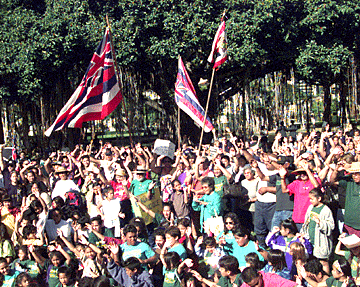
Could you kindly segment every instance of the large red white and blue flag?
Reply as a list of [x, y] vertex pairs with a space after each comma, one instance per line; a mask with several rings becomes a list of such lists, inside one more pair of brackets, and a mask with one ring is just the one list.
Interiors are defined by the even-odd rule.
[[218, 29], [213, 42], [212, 49], [207, 61], [211, 63], [214, 62], [214, 66], [213, 68], [215, 69], [222, 64], [227, 60], [227, 40], [225, 26], [225, 21], [222, 21]]
[[57, 131], [65, 127], [78, 128], [82, 127], [82, 122], [97, 120], [102, 120], [112, 112], [122, 100], [122, 96], [119, 84], [117, 80], [111, 46], [109, 28], [107, 28], [104, 36], [92, 58], [85, 74], [80, 84], [66, 104], [62, 109], [55, 121], [45, 133], [46, 136], [50, 136], [53, 130]]
[[[199, 127], [203, 127], [205, 112], [203, 108], [200, 104], [196, 96], [196, 94], [190, 78], [182, 61], [181, 57], [179, 57], [178, 64], [178, 69], [177, 80], [175, 86], [175, 101], [178, 106], [182, 110], [192, 118]], [[214, 128], [208, 116], [205, 122], [204, 132], [209, 132]]]

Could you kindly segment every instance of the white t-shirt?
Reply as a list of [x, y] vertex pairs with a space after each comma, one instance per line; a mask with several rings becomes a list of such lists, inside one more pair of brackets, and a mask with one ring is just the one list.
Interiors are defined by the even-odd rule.
[[120, 203], [120, 198], [116, 198], [109, 201], [105, 199], [104, 199], [102, 203], [102, 209], [104, 216], [104, 225], [106, 228], [110, 228], [115, 227], [116, 223], [117, 225], [119, 221]]
[[49, 241], [49, 242], [55, 240], [57, 237], [57, 229], [60, 229], [63, 233], [64, 237], [66, 237], [70, 242], [71, 240], [71, 235], [73, 234], [73, 230], [70, 223], [62, 219], [61, 218], [60, 222], [57, 224], [56, 225], [53, 219], [48, 219], [46, 222], [45, 226], [45, 230], [47, 234]]
[[64, 200], [65, 201], [66, 199], [65, 194], [70, 191], [73, 190], [80, 191], [78, 186], [71, 180], [67, 179], [69, 180], [61, 180], [57, 181], [53, 190], [51, 197], [52, 199], [58, 196], [62, 197]]
[[[259, 202], [268, 203], [272, 203], [276, 202], [276, 194], [274, 193], [266, 192], [265, 194], [261, 195], [257, 192], [256, 197], [257, 195], [257, 199]], [[260, 169], [265, 176], [269, 176], [274, 175], [278, 173], [278, 170], [274, 170], [272, 171], [267, 169], [265, 164], [258, 162], [259, 169]], [[258, 186], [258, 190], [262, 187], [266, 187], [268, 186], [268, 182], [264, 181], [260, 181]]]
[[[242, 180], [241, 183], [242, 186], [247, 189], [248, 193], [248, 197], [251, 199], [256, 197], [257, 193], [258, 187], [260, 180], [259, 178], [254, 178], [254, 179], [250, 181], [246, 179]], [[249, 209], [249, 211], [254, 212], [255, 210], [255, 203], [251, 203]]]

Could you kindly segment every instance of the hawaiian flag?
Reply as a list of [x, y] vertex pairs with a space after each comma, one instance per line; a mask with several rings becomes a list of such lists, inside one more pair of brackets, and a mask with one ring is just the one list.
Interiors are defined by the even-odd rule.
[[104, 36], [92, 58], [85, 74], [80, 84], [66, 104], [60, 112], [57, 118], [50, 128], [45, 133], [46, 136], [50, 136], [53, 130], [57, 131], [65, 127], [78, 128], [82, 127], [82, 122], [97, 120], [102, 120], [112, 112], [122, 100], [122, 96], [119, 84], [116, 77], [110, 39], [110, 32], [108, 27]]
[[[193, 86], [190, 78], [182, 61], [181, 57], [179, 57], [178, 64], [178, 69], [177, 80], [175, 86], [175, 101], [178, 106], [182, 110], [192, 118], [198, 126], [203, 127], [205, 112], [198, 100]], [[214, 128], [208, 116], [205, 122], [204, 132], [209, 132]]]
[[225, 26], [225, 21], [222, 21], [218, 29], [213, 42], [212, 49], [207, 61], [211, 63], [214, 62], [214, 66], [213, 68], [215, 69], [222, 64], [227, 60], [227, 42]]

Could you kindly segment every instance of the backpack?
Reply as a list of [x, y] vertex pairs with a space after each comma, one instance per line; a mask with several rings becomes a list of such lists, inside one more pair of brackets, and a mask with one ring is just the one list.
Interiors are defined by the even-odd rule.
[[73, 207], [75, 207], [79, 209], [83, 209], [85, 206], [84, 201], [81, 195], [78, 191], [74, 190], [70, 190], [68, 193], [67, 191], [65, 195], [66, 199], [66, 202], [65, 200], [66, 205]]

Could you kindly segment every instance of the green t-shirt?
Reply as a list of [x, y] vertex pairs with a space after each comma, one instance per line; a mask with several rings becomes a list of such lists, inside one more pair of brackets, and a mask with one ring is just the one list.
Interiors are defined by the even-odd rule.
[[161, 227], [166, 228], [170, 226], [170, 221], [166, 220], [166, 218], [162, 215], [164, 214], [155, 213], [155, 218], [153, 219], [153, 223], [154, 223], [156, 227]]
[[225, 175], [223, 175], [219, 177], [214, 177], [215, 184], [215, 188], [214, 191], [218, 193], [222, 198], [223, 195], [223, 188], [224, 184], [228, 183], [227, 182], [227, 179]]
[[176, 268], [171, 270], [165, 270], [165, 268], [163, 269], [164, 277], [163, 287], [180, 287], [181, 285], [181, 280]]
[[149, 186], [152, 181], [153, 180], [145, 179], [144, 181], [140, 181], [135, 179], [131, 182], [130, 191], [131, 193], [135, 195], [133, 196], [137, 196], [142, 194], [148, 192]]
[[360, 211], [360, 185], [359, 185], [352, 181], [340, 180], [338, 185], [346, 189], [345, 207], [344, 222], [344, 223], [352, 228], [360, 230], [359, 209]]
[[226, 241], [226, 243], [223, 247], [224, 252], [228, 255], [233, 255], [234, 247], [234, 245], [238, 245], [237, 244], [235, 240], [234, 236], [231, 230], [229, 230], [225, 235], [223, 230], [217, 237], [217, 239], [218, 242], [221, 237], [224, 237]]
[[[58, 270], [60, 266], [59, 267], [53, 266], [50, 259], [47, 259], [44, 264], [44, 266], [43, 268], [46, 273], [46, 280], [48, 284], [49, 287], [56, 287], [60, 282], [58, 276]], [[66, 263], [62, 266], [64, 266], [68, 267]]]
[[179, 244], [175, 246], [169, 249], [168, 248], [168, 252], [174, 252], [178, 253], [178, 254], [182, 260], [185, 260], [187, 257], [187, 253], [185, 247], [181, 244]]
[[15, 281], [16, 277], [21, 273], [18, 271], [14, 271], [16, 270], [11, 269], [9, 275], [4, 275], [2, 285], [2, 287], [15, 287]]
[[239, 267], [245, 267], [246, 265], [245, 256], [250, 253], [253, 252], [254, 252], [258, 255], [260, 260], [263, 261], [264, 259], [262, 255], [256, 250], [255, 244], [254, 242], [250, 240], [246, 246], [241, 247], [236, 243], [234, 246], [234, 252], [233, 256], [236, 257], [239, 263]]
[[[36, 279], [40, 273], [40, 269], [36, 262], [32, 260], [26, 260], [20, 261], [20, 259], [15, 259], [11, 264], [11, 268], [14, 269], [15, 269], [20, 272], [24, 272], [28, 273], [31, 277], [31, 278]], [[21, 264], [20, 265], [20, 269], [17, 269], [16, 264], [17, 263]]]
[[0, 257], [5, 257], [3, 258], [10, 256], [14, 257], [16, 255], [13, 247], [9, 240], [4, 240], [4, 241], [0, 243]]
[[[326, 278], [326, 283], [327, 287], [342, 287], [343, 282], [340, 281], [336, 279], [332, 276], [327, 279]], [[351, 280], [347, 286], [348, 287], [356, 287], [356, 286]]]
[[315, 242], [315, 231], [317, 223], [315, 222], [314, 218], [319, 217], [319, 215], [321, 211], [325, 205], [323, 203], [321, 206], [317, 207], [313, 207], [310, 213], [310, 219], [308, 232], [309, 234], [309, 239], [312, 244], [316, 243]]
[[[93, 244], [99, 247], [101, 246], [101, 242], [100, 238], [99, 238], [92, 232], [90, 232], [89, 235], [88, 239], [89, 243]], [[103, 236], [104, 235], [106, 237], [114, 237], [114, 235], [112, 231], [110, 229], [104, 228]]]
[[[355, 279], [360, 276], [360, 258], [353, 256], [351, 263], [351, 274], [354, 279]], [[351, 252], [349, 251], [345, 251], [345, 259], [349, 261], [351, 254]]]
[[[144, 260], [149, 258], [155, 255], [155, 253], [147, 243], [141, 242], [137, 242], [135, 245], [131, 246], [132, 245], [127, 245], [127, 243], [120, 245], [120, 247], [122, 254], [122, 260], [124, 261], [129, 258], [131, 257], [135, 257], [139, 259]], [[148, 264], [143, 264], [143, 268], [145, 268], [145, 270], [148, 270], [147, 265]]]
[[236, 277], [234, 282], [232, 284], [231, 282], [229, 277], [220, 277], [219, 282], [216, 284], [222, 287], [231, 287], [235, 286], [233, 284], [235, 284], [237, 286], [241, 286], [243, 282], [241, 278], [241, 273], [239, 273]]

